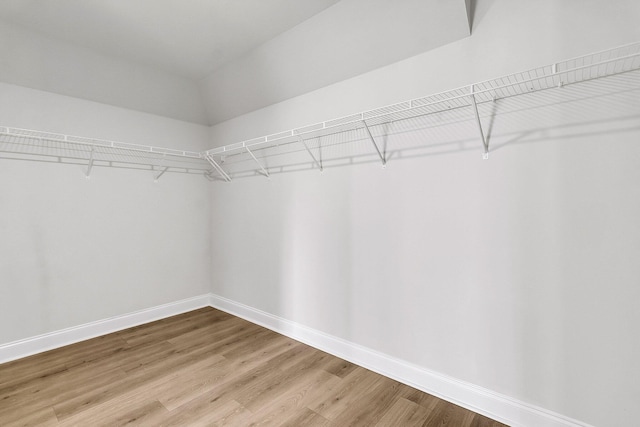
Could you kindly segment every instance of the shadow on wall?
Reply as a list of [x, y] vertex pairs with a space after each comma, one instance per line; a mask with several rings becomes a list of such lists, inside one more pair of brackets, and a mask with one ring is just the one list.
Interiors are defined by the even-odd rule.
[[175, 173], [204, 175], [210, 173], [211, 165], [197, 152], [147, 146], [122, 142], [102, 140], [91, 138], [73, 136], [34, 130], [0, 127], [0, 159], [30, 161], [34, 162], [79, 165], [85, 176], [89, 178], [93, 168], [103, 167], [147, 171], [152, 173], [156, 181], [166, 173]]
[[[358, 125], [301, 142], [293, 138], [278, 145], [253, 149], [252, 155], [242, 152], [221, 158], [222, 165], [233, 179], [268, 175], [317, 169], [322, 170], [358, 164], [377, 163], [382, 166], [399, 160], [453, 154], [475, 150], [481, 157], [483, 150], [482, 138], [471, 106], [463, 106], [434, 114], [427, 114], [385, 123], [369, 125], [367, 129]], [[587, 81], [560, 88], [554, 88], [517, 96], [501, 98], [478, 105], [481, 124], [490, 153], [495, 153], [509, 146], [575, 138], [602, 133], [612, 134], [637, 130], [640, 113], [640, 70], [605, 79]], [[222, 180], [213, 175], [212, 180]]]
[[477, 6], [478, 0], [466, 0], [465, 4], [466, 4], [468, 20], [471, 34], [473, 34], [474, 30], [479, 24], [487, 13], [489, 9], [493, 6], [494, 0], [485, 0], [481, 1], [481, 6], [479, 9]]
[[[302, 142], [292, 142], [253, 152], [271, 175], [303, 171], [298, 178], [266, 180], [248, 153], [223, 159], [235, 184], [215, 183], [217, 231], [223, 242], [214, 256], [214, 269], [221, 272], [219, 285], [222, 295], [382, 352], [585, 421], [598, 420], [597, 416], [575, 411], [575, 402], [584, 401], [596, 411], [602, 398], [611, 409], [620, 406], [599, 392], [613, 377], [632, 391], [634, 375], [625, 375], [625, 367], [633, 366], [635, 338], [616, 339], [616, 335], [632, 334], [639, 315], [630, 310], [638, 292], [633, 256], [638, 252], [633, 213], [637, 213], [637, 168], [627, 152], [640, 128], [640, 73], [634, 73], [485, 102], [478, 109], [491, 154], [498, 160], [482, 174], [449, 172], [459, 159], [462, 169], [481, 160], [483, 148], [473, 111], [468, 107], [370, 126], [372, 135], [390, 169], [411, 162], [405, 175], [365, 173], [351, 173], [343, 166], [383, 164], [364, 128], [356, 128]], [[432, 158], [452, 155], [462, 156], [439, 162]], [[326, 171], [323, 179], [316, 179], [321, 164]], [[608, 306], [605, 316], [599, 312], [599, 303]]]
[[[383, 165], [405, 159], [444, 155], [477, 150], [480, 157], [483, 149], [482, 136], [479, 131], [472, 107], [462, 96], [448, 110], [432, 112], [426, 107], [422, 112], [406, 117], [402, 115], [380, 123], [370, 119], [366, 129], [358, 119], [304, 140], [289, 137], [268, 146], [255, 146], [250, 153], [244, 150], [218, 156], [218, 161], [232, 180], [243, 178], [317, 169], [322, 170], [357, 164], [376, 163]], [[587, 80], [559, 88], [555, 87], [515, 96], [506, 96], [478, 103], [478, 111], [483, 132], [489, 151], [493, 153], [511, 145], [542, 142], [551, 139], [568, 139], [601, 132], [613, 133], [630, 131], [637, 128], [637, 118], [640, 113], [640, 70], [635, 70], [603, 79]], [[80, 165], [86, 175], [88, 166], [137, 169], [151, 172], [156, 179], [166, 172], [194, 174], [204, 176], [212, 181], [222, 181], [208, 162], [194, 153], [195, 158], [169, 157], [160, 153], [130, 151], [103, 147], [92, 148], [64, 141], [46, 140], [39, 136], [19, 136], [2, 134], [0, 138], [0, 159], [45, 162]]]

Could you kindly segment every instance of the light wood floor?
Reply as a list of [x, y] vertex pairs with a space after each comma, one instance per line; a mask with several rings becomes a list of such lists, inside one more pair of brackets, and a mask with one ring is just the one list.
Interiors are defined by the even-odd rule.
[[15, 425], [54, 426], [142, 425], [157, 426], [226, 425], [239, 426], [264, 425], [301, 426], [426, 426], [497, 427], [501, 424], [273, 332], [212, 308], [205, 308], [1, 365], [0, 366], [0, 425], [6, 427]]

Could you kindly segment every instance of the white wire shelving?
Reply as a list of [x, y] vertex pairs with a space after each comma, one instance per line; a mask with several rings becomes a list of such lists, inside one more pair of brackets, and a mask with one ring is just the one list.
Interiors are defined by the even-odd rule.
[[[640, 42], [583, 56], [424, 97], [410, 100], [351, 115], [227, 145], [200, 152], [187, 151], [0, 126], [0, 158], [76, 164], [83, 165], [87, 178], [94, 167], [130, 168], [151, 171], [156, 180], [166, 173], [181, 173], [203, 175], [211, 180], [228, 182], [238, 178], [314, 169], [322, 171], [327, 168], [365, 162], [377, 162], [384, 167], [388, 162], [425, 150], [454, 145], [460, 149], [481, 151], [485, 159], [501, 145], [496, 142], [496, 129], [501, 127], [504, 135], [513, 140], [522, 136], [509, 136], [509, 126], [500, 123], [499, 117], [514, 121], [519, 115], [529, 122], [543, 122], [541, 111], [545, 108], [555, 114], [567, 116], [567, 111], [574, 111], [574, 121], [593, 122], [616, 119], [612, 112], [618, 109], [617, 118], [625, 115], [633, 120], [640, 118]], [[578, 105], [590, 102], [581, 112]], [[557, 109], [570, 104], [572, 109]]]
[[85, 176], [89, 178], [94, 167], [108, 167], [147, 170], [153, 172], [155, 181], [166, 173], [209, 174], [212, 168], [199, 152], [189, 151], [98, 139], [10, 127], [0, 127], [0, 152], [3, 158], [74, 164], [80, 164], [85, 166]]
[[[217, 170], [217, 178], [229, 181], [236, 177], [259, 175], [269, 176], [274, 173], [313, 168], [321, 170], [327, 167], [355, 163], [360, 159], [379, 162], [383, 166], [404, 148], [402, 138], [392, 137], [450, 124], [473, 129], [478, 150], [482, 150], [484, 160], [488, 158], [490, 150], [488, 132], [496, 115], [496, 103], [500, 103], [499, 115], [524, 108], [523, 101], [513, 102], [518, 98], [526, 99], [525, 104], [553, 105], [588, 98], [600, 97], [640, 89], [640, 42], [587, 55], [424, 97], [410, 100], [351, 115], [211, 149], [202, 154]], [[607, 84], [591, 83], [608, 79]], [[561, 90], [561, 94], [550, 94]]]

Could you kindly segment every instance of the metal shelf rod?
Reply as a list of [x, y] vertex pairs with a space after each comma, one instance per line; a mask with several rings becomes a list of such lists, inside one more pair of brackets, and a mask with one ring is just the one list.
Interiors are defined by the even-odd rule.
[[94, 161], [94, 149], [93, 147], [91, 148], [90, 157], [87, 170], [85, 174], [86, 178], [89, 179], [93, 165]]
[[229, 176], [213, 158], [212, 156], [208, 155], [205, 158], [218, 172], [227, 182], [231, 182], [231, 178]]
[[297, 135], [298, 139], [298, 141], [302, 144], [313, 160], [314, 162], [319, 168], [321, 172], [323, 171], [323, 167], [321, 163], [317, 160], [307, 145], [303, 138], [299, 135]]
[[366, 131], [371, 142], [375, 148], [378, 155], [381, 160], [383, 166], [387, 165], [386, 164], [386, 160], [385, 158], [382, 154], [375, 141], [365, 120], [362, 120], [362, 124], [363, 124]]
[[487, 143], [482, 127], [475, 97], [474, 92], [474, 85], [470, 85], [470, 96], [472, 103], [474, 115], [476, 120], [482, 143], [484, 148], [483, 159], [488, 159], [489, 152]]
[[269, 178], [269, 174], [267, 171], [263, 166], [258, 160], [248, 147], [245, 147], [247, 151], [254, 160], [258, 165], [261, 170], [267, 178]]

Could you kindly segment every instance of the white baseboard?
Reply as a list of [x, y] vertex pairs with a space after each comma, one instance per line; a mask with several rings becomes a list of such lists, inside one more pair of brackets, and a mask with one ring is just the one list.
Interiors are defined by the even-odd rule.
[[207, 306], [214, 307], [302, 342], [433, 395], [514, 427], [593, 427], [587, 424], [489, 390], [407, 362], [297, 323], [213, 294], [207, 294], [106, 319], [5, 344], [0, 345], [0, 363], [6, 362], [78, 342]]
[[150, 308], [73, 327], [29, 338], [0, 345], [0, 363], [3, 363], [43, 352], [96, 337], [146, 323], [186, 312], [210, 305], [210, 295], [206, 294]]
[[211, 306], [257, 324], [351, 362], [435, 396], [514, 427], [593, 427], [584, 423], [466, 382], [438, 373], [359, 345], [288, 320], [211, 293], [210, 300]]

